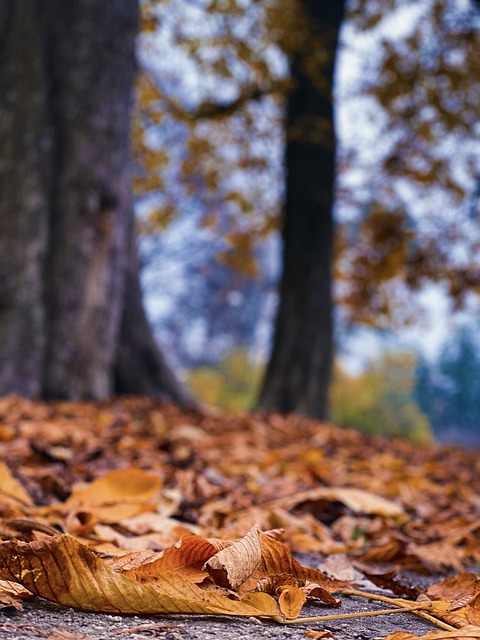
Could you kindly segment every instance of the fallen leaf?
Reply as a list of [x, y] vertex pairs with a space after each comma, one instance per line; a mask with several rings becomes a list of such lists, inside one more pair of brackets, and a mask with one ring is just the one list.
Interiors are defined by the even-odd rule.
[[[74, 488], [67, 505], [83, 506], [87, 505], [91, 507], [112, 504], [117, 508], [126, 503], [143, 503], [151, 501], [157, 497], [162, 487], [162, 481], [158, 475], [135, 468], [127, 468], [112, 471], [87, 485]], [[124, 514], [122, 517], [131, 517]]]
[[[219, 545], [199, 536], [189, 535], [182, 538], [173, 546], [166, 549], [157, 556], [153, 561], [145, 563], [126, 572], [127, 575], [141, 581], [151, 579], [155, 579], [157, 575], [161, 575], [166, 572], [174, 572], [194, 582], [200, 582], [208, 575], [207, 571], [202, 570], [203, 565], [218, 552]], [[221, 546], [228, 546], [227, 544]]]
[[449, 577], [430, 586], [426, 592], [427, 596], [435, 600], [446, 600], [451, 603], [454, 608], [460, 607], [464, 606], [473, 600], [480, 592], [480, 578], [474, 573], [463, 572], [457, 575]]
[[15, 479], [10, 470], [4, 462], [0, 462], [0, 493], [15, 499], [26, 505], [33, 505], [32, 500], [30, 496], [20, 483], [19, 481]]
[[211, 558], [205, 562], [205, 569], [212, 578], [215, 583], [226, 588], [235, 589], [247, 580], [255, 571], [262, 561], [262, 550], [258, 530], [254, 528], [248, 532], [246, 536], [235, 542], [227, 548], [219, 552]]
[[299, 493], [294, 496], [276, 501], [275, 504], [283, 508], [289, 509], [302, 503], [319, 501], [320, 500], [341, 502], [351, 510], [356, 513], [374, 514], [386, 517], [405, 517], [405, 512], [401, 505], [369, 492], [359, 489], [347, 487], [332, 487], [324, 488], [323, 487]]
[[297, 618], [307, 598], [303, 590], [296, 586], [290, 585], [281, 586], [278, 602], [279, 602], [279, 607], [283, 615], [287, 619], [292, 619]]
[[407, 553], [415, 558], [426, 568], [434, 572], [449, 569], [461, 570], [465, 557], [465, 553], [463, 549], [454, 546], [447, 542], [436, 542], [428, 544], [420, 545], [412, 543], [407, 546]]
[[302, 580], [314, 582], [326, 590], [332, 593], [348, 586], [347, 582], [337, 580], [330, 578], [320, 570], [302, 565], [292, 555], [287, 545], [276, 539], [267, 533], [259, 532], [259, 536], [261, 544], [261, 569], [266, 575], [287, 574]]
[[87, 547], [79, 543], [72, 537], [66, 534], [37, 543], [7, 542], [0, 545], [0, 577], [18, 582], [32, 593], [58, 604], [86, 611], [110, 613], [149, 614], [162, 613], [195, 613], [227, 615], [276, 617], [281, 614], [275, 599], [265, 593], [249, 593], [239, 600], [234, 600], [216, 591], [211, 592], [204, 590], [173, 572], [167, 572], [156, 577], [155, 581], [141, 583], [116, 571]]

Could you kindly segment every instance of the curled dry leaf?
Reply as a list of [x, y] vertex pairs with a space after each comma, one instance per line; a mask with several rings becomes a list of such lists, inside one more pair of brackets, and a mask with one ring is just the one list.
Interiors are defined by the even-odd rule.
[[304, 634], [305, 638], [309, 638], [312, 640], [320, 640], [323, 638], [330, 638], [332, 637], [332, 633], [330, 631], [326, 630], [307, 630]]
[[277, 602], [267, 593], [251, 593], [238, 600], [230, 599], [226, 594], [201, 589], [175, 572], [166, 572], [156, 577], [155, 581], [141, 583], [112, 569], [105, 560], [100, 559], [94, 552], [67, 534], [43, 541], [31, 543], [7, 542], [0, 545], [0, 577], [20, 583], [30, 592], [56, 603], [82, 610], [111, 613], [149, 614], [164, 613], [195, 613], [225, 615], [278, 617], [280, 613]]
[[255, 571], [259, 566], [262, 560], [262, 548], [260, 542], [259, 532], [256, 528], [252, 528], [244, 537], [237, 541], [227, 548], [222, 550], [205, 562], [205, 568], [216, 584], [231, 589], [236, 589], [246, 581]]
[[284, 585], [280, 590], [278, 602], [282, 615], [287, 619], [293, 619], [297, 618], [307, 598], [304, 592], [300, 587], [292, 585]]

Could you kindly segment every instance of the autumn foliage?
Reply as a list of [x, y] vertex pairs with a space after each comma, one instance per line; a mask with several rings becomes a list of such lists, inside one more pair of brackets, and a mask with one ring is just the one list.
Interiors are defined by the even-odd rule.
[[[405, 441], [377, 439], [298, 417], [263, 416], [217, 417], [184, 413], [147, 399], [126, 399], [107, 404], [38, 404], [10, 397], [0, 401], [0, 452], [5, 463], [0, 465], [0, 601], [4, 607], [21, 607], [21, 599], [38, 596], [66, 606], [93, 612], [140, 613], [194, 613], [267, 617], [283, 623], [297, 619], [306, 604], [336, 609], [307, 620], [337, 619], [344, 598], [361, 597], [388, 603], [385, 615], [408, 609], [456, 637], [477, 637], [480, 632], [480, 579], [465, 570], [480, 562], [479, 463], [477, 454], [434, 446], [418, 449]], [[426, 590], [419, 589], [408, 571], [436, 574], [437, 583]], [[316, 563], [302, 564], [291, 552], [315, 553]], [[455, 574], [439, 583], [442, 572]]]

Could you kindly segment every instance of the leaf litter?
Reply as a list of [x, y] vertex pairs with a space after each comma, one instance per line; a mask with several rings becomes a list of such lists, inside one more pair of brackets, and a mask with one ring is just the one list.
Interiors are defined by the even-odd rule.
[[[471, 568], [480, 565], [480, 459], [476, 452], [437, 446], [420, 448], [401, 440], [386, 440], [297, 417], [246, 415], [238, 417], [188, 414], [148, 399], [123, 399], [101, 404], [75, 403], [41, 404], [11, 397], [0, 399], [0, 607], [20, 609], [23, 598], [41, 597], [55, 603], [85, 611], [124, 614], [192, 614], [255, 617], [288, 624], [327, 621], [411, 612], [438, 627], [424, 638], [480, 638], [480, 578]], [[374, 611], [343, 613], [341, 601], [347, 596], [388, 604]], [[422, 590], [408, 578], [412, 571], [429, 575], [445, 572], [448, 577]], [[292, 553], [315, 553], [318, 567], [304, 566]], [[322, 608], [318, 616], [300, 616], [306, 602]], [[412, 640], [415, 636], [404, 632], [390, 635], [389, 640]], [[316, 629], [305, 637], [326, 637], [329, 632]]]

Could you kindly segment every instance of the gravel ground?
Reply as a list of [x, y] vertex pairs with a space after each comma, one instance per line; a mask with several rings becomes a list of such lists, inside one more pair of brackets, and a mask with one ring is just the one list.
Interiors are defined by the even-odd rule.
[[[398, 630], [406, 630], [420, 634], [434, 629], [430, 624], [411, 614], [347, 620], [299, 625], [282, 625], [270, 622], [259, 622], [253, 619], [179, 616], [114, 616], [102, 614], [85, 613], [59, 607], [46, 602], [37, 600], [25, 603], [23, 612], [0, 612], [0, 640], [32, 640], [50, 638], [54, 640], [80, 640], [81, 636], [93, 640], [139, 640], [149, 638], [160, 638], [166, 640], [235, 640], [245, 638], [256, 638], [268, 640], [304, 640], [306, 629], [330, 630], [336, 640], [373, 640]], [[386, 606], [350, 598], [343, 598], [342, 612], [368, 610], [374, 610]], [[301, 615], [319, 615], [341, 611], [322, 607], [306, 607]]]

